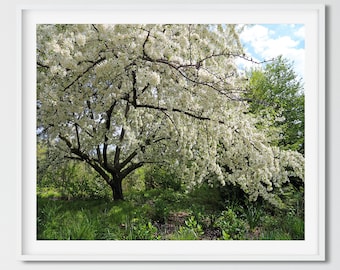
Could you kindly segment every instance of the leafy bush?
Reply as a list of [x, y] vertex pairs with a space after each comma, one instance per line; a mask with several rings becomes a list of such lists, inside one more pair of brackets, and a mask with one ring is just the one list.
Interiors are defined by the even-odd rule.
[[185, 223], [186, 227], [190, 230], [198, 237], [204, 234], [202, 227], [192, 215], [190, 218], [185, 221]]
[[170, 240], [197, 240], [199, 239], [196, 233], [192, 230], [186, 227], [180, 227], [179, 230], [169, 237]]
[[111, 198], [111, 192], [107, 184], [91, 169], [80, 163], [68, 162], [60, 165], [59, 167], [49, 169], [47, 173], [43, 174], [38, 169], [37, 195], [43, 198], [82, 199], [92, 199]]
[[126, 239], [129, 240], [156, 240], [160, 239], [157, 228], [149, 221], [145, 221], [144, 219], [133, 218], [127, 229], [129, 232]]
[[199, 206], [202, 210], [215, 211], [221, 210], [225, 208], [225, 204], [221, 196], [221, 193], [219, 188], [215, 187], [211, 187], [208, 183], [204, 182], [199, 186], [195, 187], [188, 195], [188, 205], [191, 206]]
[[216, 227], [220, 229], [223, 235], [230, 237], [232, 239], [239, 240], [244, 238], [244, 235], [246, 231], [246, 223], [235, 214], [232, 209], [229, 209], [225, 211], [222, 211], [221, 215], [215, 220], [214, 225]]
[[154, 220], [158, 222], [164, 223], [166, 220], [170, 212], [170, 210], [168, 207], [168, 203], [162, 199], [160, 198], [158, 199], [156, 199], [154, 203], [154, 212], [152, 218]]
[[42, 198], [47, 199], [57, 199], [62, 197], [62, 193], [58, 190], [55, 188], [49, 188], [45, 187], [39, 188], [38, 186], [37, 191], [37, 195]]
[[177, 232], [169, 239], [173, 240], [198, 240], [204, 233], [202, 226], [201, 226], [193, 216], [192, 216], [185, 220], [185, 226], [181, 226]]
[[177, 177], [175, 173], [170, 172], [162, 167], [150, 166], [145, 172], [145, 185], [146, 189], [174, 189], [172, 190], [177, 191], [181, 190], [181, 180]]
[[152, 198], [153, 202], [154, 212], [152, 217], [151, 218], [155, 221], [162, 222], [162, 223], [166, 221], [172, 209], [172, 208], [176, 208], [176, 205], [180, 203], [182, 199], [183, 195], [180, 193], [169, 188], [164, 190], [159, 190], [159, 195], [156, 197]]
[[139, 192], [145, 190], [145, 176], [148, 171], [148, 169], [144, 167], [142, 167], [137, 169], [126, 177], [122, 184], [123, 185], [123, 189], [126, 193], [135, 192]]

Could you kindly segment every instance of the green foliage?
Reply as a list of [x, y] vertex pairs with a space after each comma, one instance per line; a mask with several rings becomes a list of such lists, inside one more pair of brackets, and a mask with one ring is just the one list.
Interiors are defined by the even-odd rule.
[[304, 216], [304, 186], [296, 187], [293, 185], [289, 185], [283, 189], [284, 195], [284, 202], [286, 206], [285, 210], [287, 211], [287, 215], [292, 216], [297, 216], [303, 218]]
[[[129, 201], [114, 202], [105, 200], [57, 200], [53, 198], [38, 198], [37, 227], [38, 239], [75, 240], [79, 239], [114, 240], [157, 240], [161, 239], [178, 240], [217, 239], [231, 240], [254, 239], [304, 239], [304, 224], [303, 213], [300, 208], [274, 209], [267, 203], [259, 201], [255, 203], [240, 200], [236, 203], [225, 204], [226, 210], [220, 210], [220, 205], [224, 200], [217, 203], [214, 211], [211, 206], [205, 206], [206, 196], [196, 197], [197, 191], [191, 193], [181, 193], [168, 189], [163, 191], [161, 190], [135, 191], [127, 196]], [[194, 203], [190, 204], [191, 199]]]
[[224, 209], [226, 205], [231, 208], [239, 214], [239, 210], [244, 206], [246, 201], [248, 201], [248, 197], [247, 195], [239, 186], [230, 184], [225, 184], [227, 185], [218, 188], [220, 195], [221, 199], [223, 202]]
[[156, 199], [154, 203], [154, 205], [155, 209], [154, 214], [152, 217], [152, 219], [158, 222], [165, 222], [170, 212], [170, 209], [168, 208], [168, 204], [167, 202], [162, 200], [163, 199]]
[[152, 218], [154, 220], [160, 222], [165, 222], [167, 219], [173, 207], [177, 206], [181, 201], [182, 197], [181, 193], [175, 191], [171, 189], [168, 189], [164, 190], [157, 190], [159, 191], [159, 195], [153, 200], [154, 212]]
[[[257, 205], [254, 210], [261, 214], [256, 225], [250, 228], [250, 233], [257, 230], [257, 235], [252, 235], [255, 239], [266, 240], [304, 240], [304, 217], [295, 214], [295, 211], [288, 210], [284, 210], [278, 211], [279, 210], [270, 211], [265, 207], [259, 208], [262, 206]], [[247, 223], [250, 224], [249, 219]]]
[[201, 238], [204, 233], [202, 226], [199, 224], [195, 218], [195, 217], [192, 216], [185, 220], [185, 226], [181, 226], [177, 232], [172, 236], [169, 238], [172, 240], [196, 240], [201, 239]]
[[[78, 202], [73, 205], [69, 202], [63, 201], [53, 201], [38, 199], [38, 217], [37, 221], [38, 225], [38, 239], [63, 240], [92, 240], [96, 239], [97, 231], [100, 226], [100, 220], [91, 213], [91, 211], [83, 209], [84, 203]], [[92, 211], [94, 206], [92, 202]]]
[[260, 208], [254, 203], [247, 203], [245, 207], [242, 207], [242, 216], [244, 217], [248, 224], [250, 229], [253, 229], [261, 224], [261, 220], [264, 215], [265, 215], [264, 211]]
[[279, 135], [279, 140], [274, 140], [273, 143], [277, 144], [286, 149], [297, 150], [304, 154], [304, 100], [303, 85], [294, 70], [292, 63], [280, 56], [274, 61], [266, 65], [263, 70], [255, 70], [251, 71], [249, 83], [250, 91], [245, 94], [245, 98], [249, 101], [250, 107], [250, 111], [255, 114], [260, 115], [263, 119], [261, 128], [269, 129], [272, 134]]
[[207, 183], [205, 182], [200, 185], [193, 188], [188, 194], [187, 200], [187, 204], [195, 208], [199, 211], [199, 210], [213, 212], [217, 210], [221, 210], [225, 208], [225, 203], [222, 197], [223, 196], [220, 191], [220, 188], [212, 187]]
[[[44, 176], [38, 186], [38, 208], [37, 219], [38, 239], [76, 240], [80, 239], [115, 240], [157, 240], [161, 239], [182, 240], [215, 239], [231, 240], [252, 239], [304, 239], [304, 202], [303, 188], [298, 189], [291, 185], [284, 188], [284, 195], [286, 207], [282, 210], [273, 208], [268, 202], [261, 200], [254, 202], [249, 201], [243, 191], [236, 186], [227, 185], [223, 188], [209, 186], [206, 182], [194, 188], [189, 192], [167, 188], [158, 188], [142, 190], [130, 188], [126, 196], [127, 201], [114, 202], [101, 199], [93, 200], [97, 195], [88, 189], [85, 196], [86, 200], [79, 200], [81, 192], [74, 186], [81, 181], [73, 180], [66, 186], [71, 190], [77, 190], [66, 201], [65, 190], [57, 187]], [[82, 175], [77, 165], [67, 166], [75, 175]], [[140, 173], [144, 177], [148, 177], [143, 169]], [[91, 179], [89, 174], [87, 180], [91, 183]]]
[[300, 217], [296, 216], [291, 216], [281, 213], [281, 215], [273, 216], [267, 215], [263, 217], [262, 228], [263, 226], [262, 232], [259, 236], [259, 240], [305, 240], [304, 231], [304, 219]]
[[267, 231], [260, 236], [259, 240], [292, 240], [292, 239], [289, 234], [281, 230], [277, 230], [273, 231]]
[[176, 191], [182, 190], [181, 189], [181, 179], [178, 178], [175, 173], [171, 172], [170, 172], [164, 168], [155, 166], [151, 166], [146, 169], [145, 174], [145, 185], [146, 189], [172, 189]]
[[60, 219], [58, 219], [59, 213], [57, 212], [61, 209], [61, 205], [58, 205], [52, 202], [53, 201], [48, 201], [48, 203], [41, 203], [44, 201], [40, 200], [38, 201], [37, 224], [37, 230], [38, 240], [39, 238], [48, 239], [57, 239], [58, 237], [58, 231]]
[[74, 214], [68, 211], [64, 212], [61, 211], [62, 207], [61, 205], [57, 206], [46, 205], [42, 212], [42, 217], [39, 221], [45, 228], [40, 235], [38, 233], [38, 238], [42, 239], [65, 240], [82, 240], [84, 239], [91, 240], [95, 239], [96, 231], [99, 225], [96, 221], [89, 218], [84, 211], [79, 211]]
[[220, 229], [225, 236], [228, 235], [231, 239], [240, 240], [244, 238], [244, 235], [246, 231], [246, 224], [243, 220], [239, 218], [235, 212], [231, 209], [227, 209], [229, 210], [222, 211], [220, 215], [216, 220], [214, 224], [214, 226]]
[[192, 231], [194, 235], [196, 235], [198, 237], [204, 234], [202, 227], [197, 221], [195, 218], [196, 217], [191, 216], [190, 218], [185, 221], [186, 228]]
[[99, 223], [95, 220], [90, 219], [86, 213], [81, 211], [82, 212], [77, 212], [77, 213], [74, 217], [71, 213], [66, 216], [65, 219], [69, 220], [73, 219], [73, 223], [69, 224], [66, 232], [67, 233], [65, 238], [67, 238], [71, 240], [94, 240], [96, 235], [96, 231], [98, 227]]
[[223, 230], [222, 231], [222, 239], [225, 240], [232, 240], [231, 236], [226, 232]]
[[56, 166], [52, 166], [46, 161], [49, 157], [47, 149], [40, 143], [37, 144], [37, 160], [38, 164], [37, 171], [37, 195], [43, 198], [66, 199], [90, 199], [88, 198], [96, 199], [111, 198], [111, 192], [108, 186], [99, 175], [83, 163], [80, 163], [69, 160], [68, 162], [63, 162]]
[[137, 218], [134, 218], [126, 224], [124, 228], [125, 230], [125, 235], [124, 239], [127, 240], [158, 240], [161, 238], [159, 237], [157, 228], [149, 221], [147, 221], [142, 218], [141, 219]]
[[128, 193], [135, 191], [137, 192], [140, 191], [145, 190], [145, 176], [148, 171], [146, 167], [143, 167], [136, 169], [134, 172], [127, 176], [123, 183], [123, 189]]
[[37, 194], [42, 198], [49, 199], [53, 199], [60, 198], [62, 197], [62, 193], [56, 188], [52, 187], [53, 188], [45, 187], [38, 187]]

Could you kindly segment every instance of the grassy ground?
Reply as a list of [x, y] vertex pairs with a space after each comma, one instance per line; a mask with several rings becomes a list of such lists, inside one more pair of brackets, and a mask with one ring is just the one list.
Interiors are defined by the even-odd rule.
[[221, 199], [220, 193], [215, 189], [204, 187], [188, 194], [170, 189], [155, 189], [147, 191], [138, 191], [127, 193], [125, 201], [116, 202], [98, 199], [94, 200], [62, 200], [56, 197], [38, 196], [37, 239], [70, 240], [196, 240], [204, 239], [215, 240], [294, 240], [304, 239], [304, 221], [300, 214], [295, 211], [274, 211], [268, 206], [258, 203], [247, 204], [227, 203]]

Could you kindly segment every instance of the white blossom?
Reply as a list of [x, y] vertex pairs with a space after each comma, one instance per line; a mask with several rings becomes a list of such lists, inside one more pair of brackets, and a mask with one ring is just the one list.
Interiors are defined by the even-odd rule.
[[148, 77], [148, 79], [151, 85], [156, 86], [159, 84], [161, 79], [159, 74], [155, 72], [151, 72]]
[[81, 45], [81, 47], [85, 45], [86, 41], [86, 36], [84, 34], [78, 33], [75, 37], [76, 42], [80, 47]]

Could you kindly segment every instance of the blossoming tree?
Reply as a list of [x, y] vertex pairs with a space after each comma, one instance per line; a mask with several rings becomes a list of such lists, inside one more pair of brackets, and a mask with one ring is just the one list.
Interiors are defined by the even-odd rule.
[[114, 201], [123, 199], [122, 182], [127, 175], [146, 164], [159, 164], [175, 171], [188, 186], [210, 179], [212, 185], [230, 183], [240, 186], [254, 201], [259, 196], [275, 204], [279, 204], [279, 190], [290, 176], [304, 177], [304, 159], [298, 152], [284, 151], [277, 147], [272, 147], [264, 129], [256, 129], [257, 118], [248, 113], [248, 105], [239, 96], [246, 86], [246, 80], [238, 75], [235, 59], [240, 58], [251, 61], [242, 52], [236, 26], [230, 25], [38, 25], [37, 30], [37, 129], [60, 157], [85, 162], [101, 175], [112, 189]]

